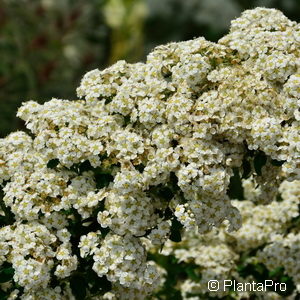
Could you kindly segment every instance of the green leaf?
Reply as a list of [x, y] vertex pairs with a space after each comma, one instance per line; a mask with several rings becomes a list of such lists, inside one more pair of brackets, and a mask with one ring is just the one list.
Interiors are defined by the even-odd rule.
[[175, 218], [173, 218], [171, 228], [171, 233], [169, 239], [174, 242], [180, 242], [181, 240], [181, 230], [183, 227], [183, 225]]
[[173, 216], [173, 211], [168, 207], [167, 207], [164, 212], [163, 214], [164, 218], [165, 219], [167, 220], [172, 218], [174, 215]]
[[72, 215], [72, 210], [70, 209], [65, 210], [67, 209], [63, 210], [61, 210], [60, 213], [67, 216]]
[[140, 165], [136, 165], [134, 166], [136, 170], [137, 170], [141, 173], [143, 173], [143, 172], [145, 168], [146, 167], [142, 164], [138, 164]]
[[102, 295], [106, 293], [107, 292], [108, 292], [112, 289], [112, 285], [110, 281], [108, 280], [106, 276], [102, 276], [104, 277], [98, 277], [95, 283], [95, 285], [98, 289], [99, 290], [100, 290]]
[[88, 270], [86, 273], [86, 278], [89, 285], [91, 286], [90, 291], [92, 295], [102, 295], [112, 289], [112, 285], [110, 281], [108, 280], [106, 276], [100, 277], [92, 270]]
[[112, 182], [114, 178], [111, 174], [105, 173], [97, 173], [99, 174], [95, 174], [96, 184], [97, 189], [101, 189], [108, 186], [110, 182]]
[[0, 283], [8, 282], [9, 281], [13, 279], [14, 273], [14, 269], [11, 267], [7, 267], [9, 268], [4, 268], [0, 270]]
[[6, 225], [6, 217], [1, 215], [0, 216], [0, 225], [1, 227]]
[[4, 201], [3, 200], [3, 193], [1, 189], [0, 190], [0, 206], [3, 211], [5, 215], [6, 216], [1, 216], [1, 221], [0, 219], [1, 225], [1, 226], [10, 225], [14, 223], [15, 222], [14, 215], [11, 211], [11, 208], [5, 205]]
[[283, 269], [282, 267], [278, 267], [270, 271], [269, 270], [269, 275], [270, 279], [272, 277], [277, 277], [283, 273]]
[[255, 264], [255, 270], [258, 274], [262, 275], [265, 271], [267, 269], [263, 266], [265, 265], [260, 264]]
[[227, 192], [227, 193], [231, 200], [232, 199], [244, 200], [244, 193], [242, 185], [242, 183], [238, 168], [233, 168], [233, 172], [234, 174], [230, 179], [230, 181]]
[[3, 291], [4, 290], [0, 289], [0, 300], [6, 300], [8, 297], [8, 293]]
[[165, 186], [166, 187], [162, 187], [159, 192], [160, 192], [159, 195], [160, 196], [168, 202], [174, 197], [174, 195], [172, 191], [169, 187]]
[[254, 160], [254, 167], [257, 174], [257, 175], [261, 176], [262, 174], [261, 169], [262, 171], [262, 167], [266, 164], [267, 160], [267, 157], [264, 152], [260, 151], [255, 155]]
[[59, 160], [57, 159], [53, 159], [49, 160], [47, 164], [47, 168], [53, 169], [59, 164]]
[[106, 236], [110, 231], [110, 229], [108, 228], [103, 228], [101, 227], [99, 228], [101, 233], [102, 238], [105, 238]]
[[87, 160], [83, 162], [78, 166], [80, 174], [84, 173], [83, 172], [92, 170], [93, 168], [88, 160]]
[[81, 300], [85, 299], [86, 295], [86, 284], [85, 279], [83, 276], [79, 275], [75, 274], [77, 275], [72, 276], [70, 280], [70, 286], [72, 290], [73, 295], [75, 296], [76, 300]]
[[196, 282], [199, 282], [201, 278], [201, 277], [197, 275], [195, 271], [195, 267], [193, 266], [188, 266], [185, 271], [186, 271], [187, 274], [190, 279]]
[[284, 283], [282, 282], [288, 282], [290, 279], [291, 278], [287, 276], [283, 276], [280, 278], [280, 282]]
[[247, 179], [250, 176], [252, 168], [251, 167], [251, 163], [248, 161], [250, 160], [244, 159], [242, 163], [243, 171], [242, 179], [243, 178]]
[[130, 119], [131, 121], [130, 115], [126, 115], [128, 116], [124, 116], [124, 126], [126, 126], [130, 123]]
[[271, 160], [271, 164], [275, 166], [279, 166], [277, 167], [282, 166], [285, 161]]

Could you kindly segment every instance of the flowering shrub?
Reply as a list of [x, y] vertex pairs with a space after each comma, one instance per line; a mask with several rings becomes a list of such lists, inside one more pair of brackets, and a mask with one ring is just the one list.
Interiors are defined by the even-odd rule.
[[[280, 187], [281, 202], [275, 201], [266, 205], [256, 205], [249, 199], [242, 201], [234, 200], [232, 201], [242, 214], [243, 224], [242, 228], [236, 232], [228, 233], [223, 226], [208, 233], [200, 235], [194, 231], [185, 232], [180, 243], [176, 243], [169, 240], [165, 243], [164, 247], [160, 253], [149, 242], [147, 247], [152, 257], [158, 261], [168, 270], [172, 264], [178, 266], [181, 271], [187, 273], [184, 279], [180, 278], [178, 271], [173, 278], [173, 286], [177, 286], [183, 299], [206, 299], [210, 297], [231, 297], [228, 299], [265, 299], [294, 299], [300, 290], [299, 263], [299, 226], [300, 180], [290, 182], [284, 181]], [[235, 280], [242, 283], [261, 282], [266, 279], [286, 283], [288, 292], [280, 294], [270, 290], [264, 293], [258, 290], [244, 291], [240, 293], [222, 287], [217, 291], [210, 291], [207, 284], [211, 280], [217, 280], [222, 284], [226, 280]], [[248, 179], [243, 182], [247, 185], [245, 189], [248, 195], [254, 196], [256, 192]], [[170, 281], [171, 274], [164, 274], [166, 282]], [[164, 289], [160, 289], [160, 293], [164, 293], [169, 287], [165, 284]], [[171, 293], [177, 291], [171, 289]]]
[[[33, 101], [23, 103], [17, 115], [26, 122], [27, 132], [15, 132], [0, 141], [0, 182], [3, 187], [2, 219], [5, 225], [0, 231], [2, 272], [6, 277], [4, 288], [11, 294], [9, 299], [85, 299], [143, 299], [157, 293], [163, 284], [164, 271], [155, 254], [146, 252], [153, 247], [165, 252], [164, 243], [173, 251], [169, 241], [180, 242], [182, 232], [187, 250], [176, 250], [174, 255], [183, 261], [196, 258], [195, 264], [204, 268], [201, 286], [211, 275], [222, 276], [232, 274], [236, 267], [235, 263], [241, 252], [269, 243], [256, 257], [269, 268], [280, 266], [284, 257], [264, 260], [274, 255], [273, 246], [292, 259], [288, 273], [298, 285], [297, 267], [293, 262], [297, 260], [297, 233], [291, 233], [285, 238], [286, 223], [298, 215], [298, 193], [292, 199], [271, 203], [280, 193], [278, 189], [300, 179], [299, 107], [300, 87], [299, 58], [300, 26], [276, 10], [258, 8], [243, 13], [241, 17], [232, 22], [230, 33], [216, 44], [201, 38], [157, 47], [148, 55], [146, 63], [129, 64], [122, 60], [107, 69], [90, 71], [83, 78], [77, 92], [81, 100], [73, 101], [54, 99], [41, 105]], [[186, 280], [181, 286], [183, 294], [195, 288]], [[219, 226], [222, 237], [210, 237]], [[226, 243], [237, 244], [232, 251]], [[191, 237], [189, 232], [197, 232], [197, 238]], [[210, 260], [204, 255], [203, 251], [210, 253]], [[242, 226], [242, 216], [246, 225], [236, 232]]]

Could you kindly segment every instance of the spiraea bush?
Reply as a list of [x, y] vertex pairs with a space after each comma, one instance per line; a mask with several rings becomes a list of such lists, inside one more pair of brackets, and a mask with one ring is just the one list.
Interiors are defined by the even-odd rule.
[[[232, 22], [230, 32], [216, 44], [201, 38], [159, 46], [148, 55], [146, 63], [129, 64], [122, 60], [107, 69], [90, 71], [83, 78], [77, 92], [79, 100], [52, 99], [42, 105], [33, 101], [25, 102], [19, 109], [17, 115], [26, 122], [27, 132], [15, 132], [0, 140], [0, 181], [3, 191], [0, 242], [2, 294], [10, 299], [166, 299], [224, 297], [243, 297], [230, 291], [228, 295], [208, 293], [205, 286], [208, 279], [228, 277], [246, 281], [260, 274], [287, 276], [291, 298], [300, 288], [297, 242], [299, 238], [297, 224], [299, 198], [300, 162], [300, 71], [300, 25], [286, 18], [281, 12], [274, 9], [255, 8], [244, 12], [241, 17]], [[281, 297], [270, 290], [264, 297]]]
[[[251, 179], [243, 180], [246, 186], [247, 199], [243, 201], [233, 200], [232, 204], [238, 208], [242, 215], [243, 225], [238, 231], [229, 233], [225, 229], [224, 225], [205, 234], [200, 235], [195, 231], [188, 231], [183, 234], [182, 241], [178, 243], [168, 240], [161, 251], [146, 241], [150, 257], [158, 261], [166, 270], [173, 269], [173, 273], [163, 273], [164, 287], [159, 291], [160, 299], [169, 299], [163, 296], [172, 295], [174, 299], [214, 299], [214, 297], [226, 299], [298, 299], [300, 290], [299, 239], [299, 226], [300, 180], [291, 182], [285, 181], [280, 185], [279, 193], [282, 201], [274, 201], [267, 205], [261, 204], [255, 205], [250, 197], [255, 197], [256, 191], [251, 183]], [[265, 280], [271, 280], [276, 283], [284, 283], [285, 287], [280, 292], [272, 287], [268, 290], [250, 289], [238, 292], [223, 288], [224, 280], [230, 280], [245, 284], [254, 282], [261, 283]], [[218, 280], [221, 288], [217, 291], [210, 291], [207, 284], [211, 280]]]

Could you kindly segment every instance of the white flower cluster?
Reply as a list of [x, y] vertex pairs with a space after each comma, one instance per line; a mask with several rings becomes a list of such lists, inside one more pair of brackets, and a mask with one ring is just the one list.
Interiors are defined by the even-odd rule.
[[[269, 239], [269, 244], [260, 251], [258, 252], [257, 256], [259, 261], [264, 263], [270, 270], [274, 269], [278, 267], [284, 267], [286, 274], [292, 277], [294, 283], [298, 292], [300, 292], [300, 266], [299, 262], [300, 256], [300, 250], [299, 246], [300, 236], [298, 227], [294, 227], [289, 230], [289, 233], [280, 234], [278, 230], [273, 232]], [[293, 201], [299, 205], [300, 197], [300, 181], [295, 181], [297, 182], [289, 183], [285, 182], [281, 185], [281, 189], [283, 197], [289, 199], [291, 203]], [[293, 210], [286, 206], [285, 210]], [[285, 219], [284, 215], [281, 220]], [[298, 215], [296, 212], [294, 216]]]
[[[77, 92], [81, 99], [73, 101], [54, 99], [41, 105], [33, 101], [25, 102], [18, 111], [18, 116], [25, 121], [30, 134], [15, 132], [0, 141], [0, 180], [4, 193], [3, 203], [13, 214], [16, 221], [12, 228], [4, 226], [3, 231], [24, 232], [25, 228], [53, 227], [57, 232], [51, 233], [57, 241], [71, 221], [82, 222], [87, 226], [92, 222], [93, 230], [80, 238], [79, 247], [82, 258], [93, 255], [95, 273], [106, 277], [113, 283], [113, 289], [125, 299], [140, 299], [151, 292], [159, 281], [159, 268], [154, 264], [147, 262], [145, 248], [140, 239], [148, 236], [154, 245], [160, 245], [171, 235], [176, 219], [187, 229], [196, 227], [199, 232], [207, 232], [228, 220], [230, 232], [241, 227], [240, 210], [252, 208], [251, 204], [232, 202], [229, 197], [231, 178], [237, 175], [234, 170], [241, 169], [246, 159], [250, 166], [249, 177], [257, 186], [258, 198], [265, 203], [272, 200], [283, 177], [291, 181], [300, 179], [299, 60], [300, 27], [277, 10], [258, 8], [245, 13], [232, 23], [231, 32], [217, 43], [208, 42], [203, 38], [156, 47], [148, 56], [146, 63], [129, 64], [122, 60], [102, 71], [93, 69], [84, 76]], [[67, 240], [53, 247], [50, 232], [46, 244], [31, 251], [43, 251], [44, 247], [58, 248], [54, 254], [39, 270], [39, 260], [20, 260], [20, 270], [35, 269], [41, 275], [37, 281], [26, 278], [32, 285], [46, 288], [53, 257], [62, 262], [55, 267], [55, 276], [63, 278], [76, 268], [76, 258]], [[22, 271], [16, 271], [15, 279], [21, 285], [25, 285]], [[257, 165], [259, 152], [268, 157], [262, 167]], [[239, 248], [249, 242], [240, 235]], [[224, 250], [219, 252], [231, 258], [231, 251]], [[3, 242], [6, 250], [12, 240], [8, 239]], [[286, 212], [287, 217], [297, 213], [293, 209]], [[104, 229], [111, 231], [105, 236], [98, 233]], [[273, 166], [271, 162], [282, 163], [282, 166]], [[254, 238], [253, 244], [259, 243], [260, 238]], [[279, 209], [275, 203], [271, 211]]]
[[[11, 263], [14, 270], [14, 281], [24, 288], [26, 293], [22, 299], [30, 299], [29, 295], [33, 296], [37, 293], [41, 292], [47, 288], [51, 278], [50, 272], [54, 267], [54, 275], [60, 278], [65, 278], [69, 276], [71, 272], [77, 268], [77, 257], [72, 254], [70, 240], [71, 234], [64, 228], [56, 230], [40, 223], [34, 221], [26, 224], [17, 222], [13, 225], [0, 228], [1, 262], [7, 262]], [[57, 286], [59, 294], [55, 299], [60, 299], [60, 287]], [[49, 293], [51, 296], [51, 289]]]
[[[214, 230], [206, 234], [200, 235], [196, 232], [186, 231], [181, 243], [166, 242], [161, 252], [165, 256], [174, 255], [181, 262], [197, 265], [195, 272], [199, 279], [195, 281], [190, 278], [177, 283], [184, 299], [201, 299], [198, 295], [217, 297], [221, 298], [229, 295], [235, 299], [245, 299], [251, 296], [251, 292], [233, 294], [222, 286], [225, 280], [234, 279], [240, 282], [251, 282], [255, 279], [251, 276], [244, 277], [239, 274], [238, 264], [263, 263], [269, 271], [273, 271], [277, 268], [283, 268], [286, 275], [291, 277], [296, 287], [295, 293], [300, 291], [299, 263], [300, 255], [298, 225], [293, 224], [292, 220], [299, 216], [300, 192], [300, 181], [284, 181], [280, 187], [282, 201], [275, 201], [267, 205], [255, 205], [250, 200], [240, 201], [233, 200], [234, 205], [238, 207], [243, 219], [243, 227], [234, 233], [229, 233], [223, 228]], [[271, 292], [262, 293], [252, 294], [263, 299], [283, 299], [279, 294]], [[221, 284], [219, 290], [215, 292], [209, 291], [207, 287], [210, 280], [218, 280]], [[248, 188], [248, 194], [254, 196], [256, 190]], [[149, 251], [154, 252], [158, 250], [148, 243]], [[287, 233], [292, 227], [294, 232]], [[248, 257], [245, 262], [243, 257]]]

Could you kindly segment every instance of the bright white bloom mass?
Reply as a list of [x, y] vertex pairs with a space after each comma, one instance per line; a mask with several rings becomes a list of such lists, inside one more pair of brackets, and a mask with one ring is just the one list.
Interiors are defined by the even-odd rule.
[[[185, 232], [181, 243], [176, 243], [169, 240], [165, 243], [161, 253], [165, 256], [175, 255], [179, 262], [184, 262], [194, 267], [195, 278], [178, 281], [183, 299], [189, 300], [194, 294], [197, 300], [199, 295], [206, 299], [208, 296], [221, 298], [229, 295], [234, 299], [248, 299], [252, 296], [256, 299], [297, 299], [292, 296], [283, 298], [277, 293], [248, 291], [244, 293], [234, 293], [222, 288], [218, 291], [209, 291], [207, 287], [210, 280], [217, 280], [221, 283], [225, 280], [235, 280], [239, 282], [250, 283], [254, 280], [252, 276], [241, 276], [241, 269], [251, 269], [262, 263], [271, 274], [283, 268], [285, 276], [290, 276], [291, 280], [295, 286], [295, 292], [300, 291], [300, 266], [299, 262], [300, 254], [299, 243], [300, 239], [299, 230], [299, 225], [292, 220], [299, 220], [300, 188], [300, 180], [290, 182], [284, 181], [280, 186], [281, 201], [274, 201], [267, 205], [254, 205], [251, 200], [238, 201], [233, 199], [233, 204], [240, 210], [243, 220], [242, 228], [235, 232], [228, 233], [224, 225], [219, 229], [215, 229], [209, 233], [200, 235], [196, 232], [190, 231]], [[255, 194], [255, 188], [247, 186], [247, 194], [250, 200]], [[148, 243], [148, 248], [152, 253], [158, 250]], [[271, 280], [271, 276], [265, 279]]]
[[[230, 32], [216, 44], [201, 38], [156, 47], [148, 56], [145, 63], [129, 64], [122, 60], [107, 69], [90, 71], [83, 78], [77, 92], [79, 99], [74, 101], [54, 99], [41, 105], [33, 101], [23, 103], [16, 114], [25, 121], [29, 133], [15, 132], [0, 141], [0, 181], [4, 192], [3, 205], [12, 212], [15, 222], [1, 229], [1, 262], [10, 262], [15, 270], [14, 280], [25, 289], [23, 299], [34, 299], [28, 294], [53, 295], [53, 299], [65, 299], [70, 292], [68, 283], [53, 289], [63, 278], [80, 276], [79, 260], [85, 259], [99, 277], [106, 277], [112, 284], [112, 292], [104, 295], [104, 299], [143, 299], [154, 291], [161, 282], [160, 275], [164, 272], [154, 263], [147, 260], [146, 244], [150, 241], [159, 248], [169, 237], [173, 240], [178, 227], [207, 234], [214, 227], [226, 227], [230, 233], [221, 233], [236, 239], [237, 251], [249, 248], [248, 244], [260, 246], [261, 241], [269, 241], [272, 231], [281, 229], [273, 214], [282, 209], [282, 223], [298, 215], [292, 199], [287, 204], [288, 211], [275, 202], [265, 209], [252, 203], [269, 203], [276, 198], [281, 183], [300, 179], [300, 53], [300, 25], [287, 19], [281, 12], [274, 9], [257, 8], [243, 12], [241, 17], [232, 22]], [[181, 261], [197, 256], [196, 263], [205, 268], [201, 285], [210, 279], [212, 266], [220, 278], [231, 271], [237, 254], [224, 244], [212, 245], [187, 253], [176, 249], [175, 254]], [[287, 271], [292, 277], [300, 273], [293, 268], [298, 255], [295, 246], [298, 237], [296, 233], [273, 242], [279, 244], [292, 259]], [[232, 201], [232, 186], [240, 177], [249, 178], [243, 182], [245, 196], [250, 197], [253, 202]], [[272, 253], [273, 243], [261, 253]], [[255, 215], [248, 223], [247, 211]], [[235, 234], [242, 224], [241, 211], [245, 226]], [[49, 282], [53, 275], [57, 280]], [[276, 260], [274, 266], [281, 264]]]

